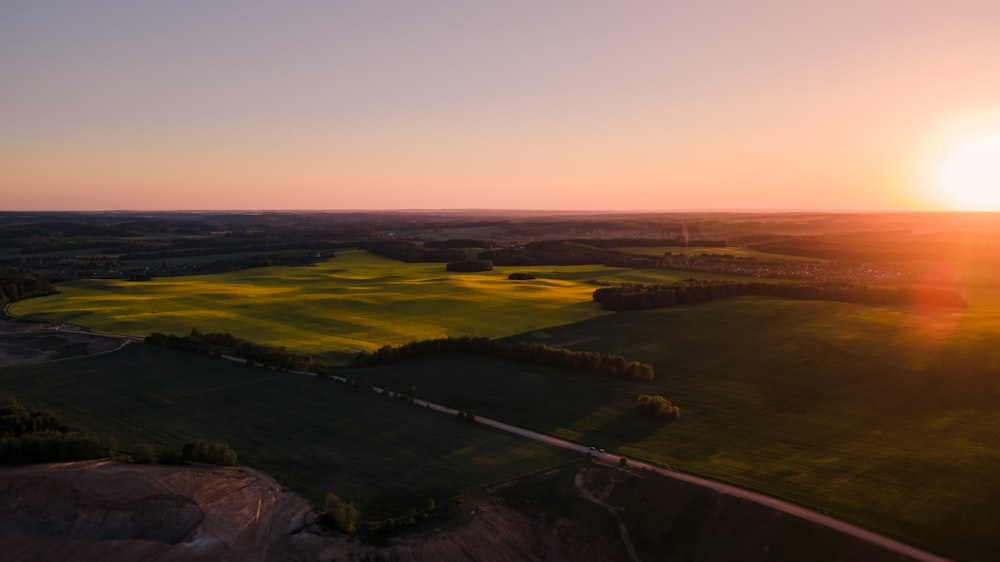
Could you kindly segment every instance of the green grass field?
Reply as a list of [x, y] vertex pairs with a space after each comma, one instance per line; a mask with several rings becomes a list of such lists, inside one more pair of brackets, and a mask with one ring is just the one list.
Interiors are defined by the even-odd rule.
[[25, 405], [55, 409], [76, 427], [103, 435], [115, 435], [124, 450], [146, 441], [161, 451], [179, 452], [186, 441], [197, 438], [229, 443], [240, 456], [239, 462], [266, 471], [283, 484], [319, 503], [329, 490], [356, 503], [367, 518], [406, 516], [412, 509], [423, 509], [429, 497], [440, 503], [460, 493], [577, 459], [577, 455], [477, 425], [464, 423], [444, 414], [359, 391], [329, 380], [250, 367], [232, 362], [138, 344], [112, 354], [25, 366], [0, 368], [0, 396], [14, 396]]
[[344, 361], [360, 350], [372, 350], [387, 344], [397, 345], [419, 339], [466, 335], [501, 337], [555, 325], [567, 324], [606, 314], [590, 299], [595, 286], [586, 282], [591, 279], [622, 281], [669, 280], [692, 276], [662, 271], [641, 271], [593, 266], [531, 268], [540, 278], [529, 282], [507, 280], [508, 273], [526, 269], [499, 267], [489, 272], [463, 274], [446, 272], [444, 263], [408, 264], [357, 251], [340, 251], [335, 258], [314, 267], [271, 267], [200, 276], [160, 278], [147, 282], [112, 280], [82, 280], [59, 284], [61, 294], [18, 302], [9, 307], [11, 314], [32, 319], [62, 320], [100, 331], [141, 336], [154, 332], [185, 334], [192, 330], [230, 332], [242, 338], [314, 354], [335, 361]]
[[[1000, 380], [995, 370], [1000, 361], [994, 312], [989, 309], [930, 313], [832, 303], [743, 298], [697, 306], [618, 314], [528, 334], [517, 338], [619, 353], [655, 364], [658, 378], [651, 384], [631, 383], [464, 356], [427, 359], [362, 370], [369, 381], [405, 388], [412, 383], [425, 396], [552, 434], [680, 468], [789, 499], [960, 559], [987, 559], [995, 549], [1000, 510]], [[665, 394], [683, 409], [681, 420], [667, 424], [639, 417], [630, 411], [637, 393]]]

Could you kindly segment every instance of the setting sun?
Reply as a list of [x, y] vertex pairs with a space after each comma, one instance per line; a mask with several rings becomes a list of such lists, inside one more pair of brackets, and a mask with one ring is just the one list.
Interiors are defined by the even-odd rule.
[[1000, 133], [974, 138], [958, 145], [948, 153], [937, 169], [935, 186], [944, 202], [957, 210], [982, 211], [1000, 210]]

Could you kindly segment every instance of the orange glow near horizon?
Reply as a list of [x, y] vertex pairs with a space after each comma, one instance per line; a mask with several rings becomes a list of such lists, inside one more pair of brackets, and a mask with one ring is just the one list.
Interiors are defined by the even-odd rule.
[[[128, 9], [97, 10], [84, 3], [23, 3], [4, 13], [0, 38], [0, 202], [0, 210], [333, 209], [738, 210], [1000, 210], [995, 180], [991, 135], [1000, 135], [1000, 120], [977, 111], [934, 134], [938, 122], [1000, 100], [1000, 73], [994, 72], [1000, 2], [887, 2], [860, 8], [850, 3], [749, 2], [700, 3], [638, 2], [618, 11], [605, 2], [436, 2], [319, 2], [290, 11], [276, 4], [220, 0], [209, 3], [127, 3]], [[929, 138], [927, 149], [914, 158], [914, 144]]]

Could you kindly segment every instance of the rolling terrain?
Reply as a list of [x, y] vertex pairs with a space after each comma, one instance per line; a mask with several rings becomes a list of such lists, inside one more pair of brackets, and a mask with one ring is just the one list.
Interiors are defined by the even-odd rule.
[[[478, 414], [565, 439], [755, 490], [796, 503], [958, 560], [988, 560], [995, 551], [1000, 490], [1000, 381], [995, 374], [1000, 361], [1000, 281], [986, 245], [923, 244], [888, 245], [864, 235], [797, 234], [795, 238], [771, 238], [763, 245], [731, 250], [742, 257], [763, 257], [763, 247], [825, 261], [835, 254], [886, 256], [900, 269], [919, 274], [910, 283], [955, 289], [969, 299], [967, 308], [881, 306], [745, 297], [671, 308], [617, 313], [602, 312], [589, 296], [600, 283], [664, 283], [686, 278], [733, 279], [719, 274], [592, 265], [504, 267], [476, 274], [448, 274], [441, 263], [402, 263], [355, 250], [339, 250], [334, 258], [310, 267], [270, 267], [139, 282], [89, 278], [58, 284], [62, 294], [15, 302], [10, 312], [31, 319], [64, 320], [104, 331], [142, 336], [152, 332], [226, 331], [243, 338], [313, 354], [331, 364], [346, 365], [353, 353], [425, 338], [470, 335], [616, 354], [653, 364], [657, 374], [651, 383], [630, 382], [466, 354], [443, 355], [360, 369], [337, 367], [330, 372]], [[404, 516], [433, 498], [439, 503], [496, 482], [565, 464], [572, 456], [327, 380], [265, 370], [149, 346], [131, 345], [112, 355], [0, 368], [0, 393], [57, 410], [90, 431], [116, 435], [125, 446], [148, 442], [160, 450], [175, 450], [189, 438], [227, 441], [248, 465], [264, 470], [316, 503], [330, 490], [354, 502], [371, 518]], [[643, 418], [632, 411], [638, 394], [663, 394], [682, 409], [681, 419], [670, 423]], [[509, 281], [507, 275], [522, 270], [538, 275], [535, 280]], [[632, 253], [661, 252], [661, 247], [630, 247]], [[917, 238], [892, 233], [883, 239], [913, 242]]]

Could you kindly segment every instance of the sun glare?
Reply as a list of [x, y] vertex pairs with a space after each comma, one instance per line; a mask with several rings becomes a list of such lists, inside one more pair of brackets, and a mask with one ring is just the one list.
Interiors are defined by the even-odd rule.
[[936, 171], [935, 187], [944, 203], [956, 210], [979, 211], [1000, 211], [1000, 133], [977, 137], [955, 146], [939, 165]]

